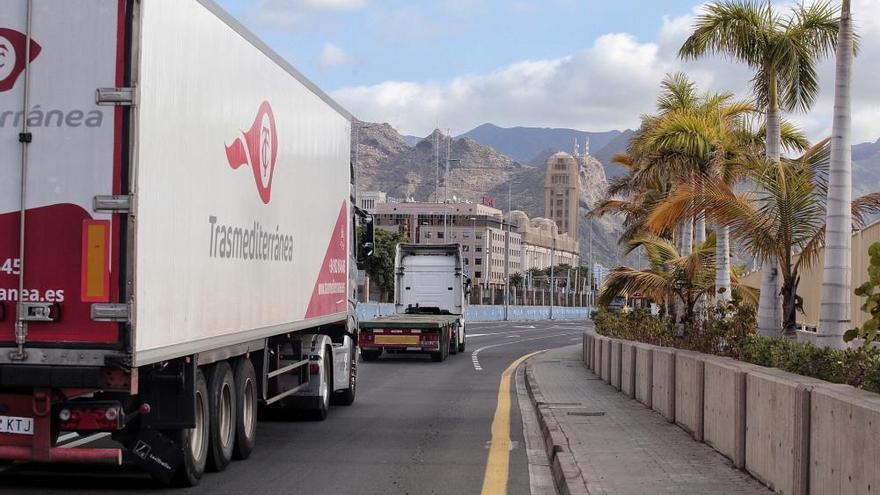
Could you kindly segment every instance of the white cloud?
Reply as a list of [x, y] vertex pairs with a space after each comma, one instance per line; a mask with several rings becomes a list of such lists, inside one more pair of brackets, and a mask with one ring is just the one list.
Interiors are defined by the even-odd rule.
[[324, 46], [318, 62], [325, 68], [333, 68], [348, 65], [352, 63], [352, 57], [346, 52], [344, 50], [333, 44], [328, 42]]
[[[690, 15], [665, 18], [656, 40], [645, 43], [626, 33], [610, 33], [597, 38], [591, 47], [563, 58], [522, 61], [488, 73], [462, 76], [449, 81], [387, 81], [376, 85], [342, 88], [332, 94], [363, 120], [388, 122], [407, 134], [425, 135], [439, 123], [461, 133], [486, 121], [507, 127], [515, 125], [569, 127], [595, 131], [636, 127], [642, 114], [652, 112], [660, 82], [665, 74], [681, 70], [688, 72], [703, 89], [733, 91], [747, 99], [752, 72], [748, 67], [717, 57], [691, 62], [680, 62], [676, 53], [692, 27], [696, 7]], [[853, 10], [862, 40], [861, 51], [855, 65], [853, 130], [855, 141], [876, 140], [880, 134], [880, 72], [873, 69], [880, 64], [880, 5], [877, 0], [853, 0]], [[821, 64], [822, 92], [812, 113], [790, 116], [803, 126], [815, 140], [830, 133], [833, 96], [833, 59]]]

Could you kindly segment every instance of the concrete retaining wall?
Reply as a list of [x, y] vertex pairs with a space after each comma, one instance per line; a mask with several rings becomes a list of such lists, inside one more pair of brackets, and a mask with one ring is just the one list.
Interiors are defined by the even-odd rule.
[[871, 494], [880, 490], [880, 395], [849, 387], [725, 358], [631, 342], [608, 339], [588, 330], [586, 359], [591, 360], [604, 379], [626, 394], [658, 412], [730, 459], [736, 467], [743, 468], [776, 492], [795, 495], [816, 494]]
[[675, 422], [675, 390], [676, 386], [675, 381], [675, 351], [667, 348], [655, 347], [653, 351], [652, 363], [653, 367], [652, 380], [652, 408], [661, 414], [671, 422]]
[[876, 493], [880, 488], [880, 422], [880, 395], [848, 387], [829, 387], [823, 386], [812, 389], [810, 404], [810, 454], [809, 493], [814, 494], [863, 494]]
[[620, 390], [625, 394], [631, 398], [635, 398], [636, 358], [636, 348], [634, 344], [624, 340], [621, 344], [621, 367]]
[[737, 468], [745, 467], [746, 389], [745, 377], [748, 370], [756, 368], [756, 366], [727, 358], [710, 356], [704, 359], [703, 433], [703, 441], [730, 459]]
[[703, 437], [704, 360], [704, 355], [699, 353], [678, 350], [675, 355], [674, 406], [676, 423], [691, 434], [696, 440], [701, 441]]
[[807, 493], [809, 459], [810, 393], [813, 387], [824, 382], [770, 368], [756, 368], [748, 371], [746, 378], [746, 432], [745, 469], [776, 492], [787, 494], [800, 495]]
[[652, 356], [654, 347], [646, 344], [635, 344], [636, 352], [635, 394], [635, 399], [650, 408], [652, 407], [653, 373], [653, 369]]
[[610, 372], [610, 384], [617, 389], [620, 390], [621, 386], [621, 345], [620, 341], [614, 340], [611, 343]]
[[602, 347], [601, 356], [601, 365], [600, 376], [605, 383], [610, 383], [611, 363], [611, 339], [603, 338], [601, 342]]

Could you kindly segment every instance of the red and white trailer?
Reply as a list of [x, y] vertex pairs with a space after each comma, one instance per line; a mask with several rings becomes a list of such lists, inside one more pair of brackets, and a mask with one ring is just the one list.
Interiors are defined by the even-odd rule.
[[[195, 485], [207, 465], [222, 470], [232, 457], [245, 458], [253, 447], [257, 402], [278, 407], [310, 407], [323, 417], [332, 396], [347, 404], [354, 400], [358, 353], [352, 275], [355, 254], [369, 252], [370, 244], [355, 238], [359, 212], [351, 206], [350, 115], [210, 0], [4, 0], [0, 15], [0, 460], [120, 463], [124, 456], [164, 480]], [[123, 448], [59, 448], [56, 441], [61, 432], [87, 432], [110, 431]]]

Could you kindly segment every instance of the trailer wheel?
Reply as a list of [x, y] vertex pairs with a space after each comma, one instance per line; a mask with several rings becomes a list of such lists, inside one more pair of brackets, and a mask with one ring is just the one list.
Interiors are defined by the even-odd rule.
[[351, 350], [349, 373], [349, 385], [346, 389], [336, 392], [333, 397], [333, 404], [348, 406], [354, 403], [356, 394], [358, 355], [357, 348], [353, 343]]
[[236, 413], [237, 409], [235, 385], [233, 375], [228, 362], [222, 361], [214, 364], [210, 369], [208, 382], [210, 409], [210, 446], [208, 460], [208, 468], [212, 471], [223, 471], [231, 461], [236, 437]]
[[235, 427], [236, 435], [232, 458], [239, 460], [247, 459], [251, 453], [255, 445], [258, 409], [256, 373], [250, 359], [244, 357], [236, 361], [234, 376], [236, 399], [236, 416]]
[[381, 356], [382, 352], [381, 350], [362, 350], [361, 355], [362, 359], [366, 362], [370, 362], [375, 361]]
[[443, 362], [448, 355], [449, 351], [449, 341], [448, 332], [441, 332], [441, 337], [440, 350], [436, 352], [431, 353], [431, 358], [433, 362]]
[[333, 382], [332, 351], [329, 347], [325, 349], [323, 361], [323, 369], [324, 371], [322, 380], [323, 392], [317, 397], [318, 401], [317, 407], [314, 411], [315, 420], [322, 421], [326, 419], [329, 411], [330, 403], [330, 398], [332, 394]]
[[458, 351], [459, 352], [463, 353], [465, 352], [466, 344], [465, 334], [465, 330], [461, 329], [461, 338], [459, 338]]
[[180, 487], [189, 487], [198, 485], [205, 470], [208, 455], [209, 445], [208, 431], [210, 422], [207, 384], [202, 370], [198, 368], [195, 373], [195, 396], [194, 400], [195, 418], [195, 427], [191, 429], [184, 429], [173, 433], [172, 437], [182, 449], [183, 461], [173, 480], [173, 484]]

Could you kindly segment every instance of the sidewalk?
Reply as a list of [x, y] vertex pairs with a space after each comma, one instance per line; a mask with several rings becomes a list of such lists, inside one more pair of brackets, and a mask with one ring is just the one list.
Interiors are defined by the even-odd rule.
[[528, 360], [526, 364], [526, 378], [539, 411], [539, 418], [551, 450], [557, 450], [562, 465], [553, 471], [561, 493], [618, 494], [770, 494], [769, 490], [746, 473], [734, 468], [728, 460], [703, 443], [694, 441], [687, 433], [650, 409], [618, 392], [584, 367], [581, 357], [581, 345], [575, 345], [545, 352]]

